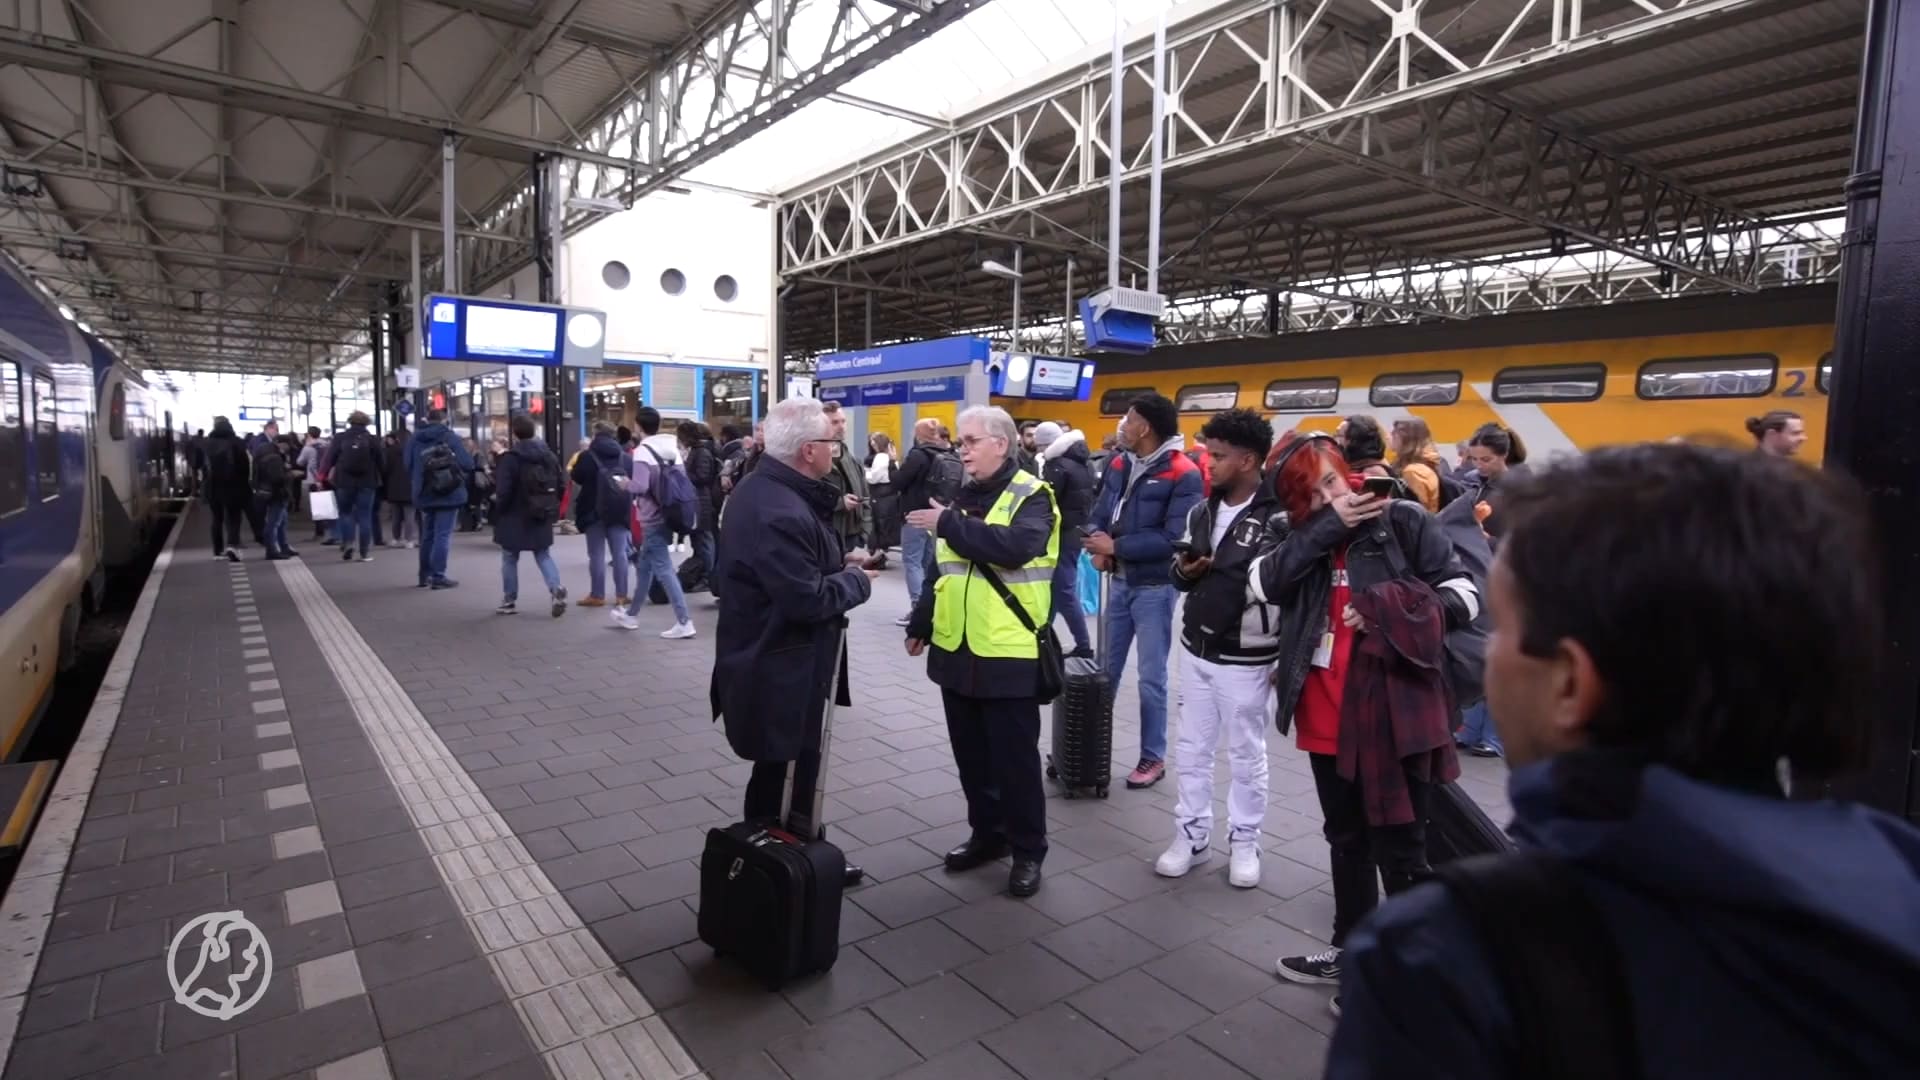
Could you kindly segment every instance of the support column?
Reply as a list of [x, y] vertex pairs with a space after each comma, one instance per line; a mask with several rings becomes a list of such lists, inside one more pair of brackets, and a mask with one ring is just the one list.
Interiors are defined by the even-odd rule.
[[386, 380], [382, 377], [386, 365], [386, 348], [383, 315], [377, 306], [369, 315], [369, 330], [371, 369], [373, 389], [375, 434], [384, 434], [387, 416], [390, 405], [385, 390]]
[[1920, 154], [1920, 85], [1896, 76], [1920, 63], [1920, 0], [1870, 0], [1853, 171], [1847, 183], [1848, 209], [1828, 411], [1826, 466], [1852, 474], [1866, 488], [1882, 542], [1882, 585], [1889, 625], [1881, 640], [1887, 650], [1869, 772], [1841, 788], [1843, 793], [1910, 820], [1920, 821], [1920, 793], [1916, 784], [1916, 730], [1920, 725], [1920, 548], [1911, 541], [1920, 525], [1920, 476], [1912, 467], [1911, 450], [1920, 422], [1920, 373], [1910, 361], [1911, 344], [1920, 333], [1920, 176], [1903, 166]]
[[457, 256], [456, 144], [452, 133], [443, 136], [442, 153], [442, 226], [443, 248], [443, 292], [456, 295], [459, 291], [459, 268]]

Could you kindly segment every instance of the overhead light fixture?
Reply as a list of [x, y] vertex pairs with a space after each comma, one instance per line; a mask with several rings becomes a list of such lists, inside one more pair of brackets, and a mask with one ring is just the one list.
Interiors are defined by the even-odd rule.
[[38, 198], [45, 194], [44, 180], [39, 173], [25, 170], [17, 170], [9, 167], [0, 170], [0, 184], [8, 195], [21, 198]]
[[58, 309], [62, 317], [70, 321], [75, 320], [76, 316], [72, 308], [64, 304], [60, 304]]
[[84, 242], [68, 239], [59, 239], [56, 244], [56, 254], [63, 259], [77, 261], [84, 261], [88, 256], [88, 247]]
[[1020, 273], [1005, 265], [993, 260], [986, 260], [981, 265], [981, 270], [989, 275], [1012, 281], [1019, 281], [1023, 277]]

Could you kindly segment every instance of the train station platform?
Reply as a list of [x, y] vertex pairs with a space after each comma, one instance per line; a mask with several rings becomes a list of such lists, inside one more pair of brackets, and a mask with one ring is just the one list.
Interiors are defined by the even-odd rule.
[[[938, 700], [892, 624], [907, 604], [898, 570], [883, 574], [850, 637], [854, 707], [838, 712], [828, 822], [868, 880], [848, 893], [837, 967], [770, 994], [696, 941], [697, 858], [706, 828], [735, 819], [748, 768], [731, 756], [706, 704], [714, 604], [694, 596], [695, 639], [662, 641], [666, 609], [649, 608], [640, 633], [621, 632], [597, 609], [496, 615], [500, 557], [484, 533], [455, 535], [451, 591], [416, 591], [414, 551], [380, 548], [371, 564], [341, 563], [336, 549], [295, 540], [304, 560], [231, 564], [208, 557], [204, 508], [194, 507], [164, 551], [0, 913], [0, 1034], [12, 1032], [4, 1079], [275, 1080], [818, 1078], [1318, 1077], [1332, 1023], [1325, 992], [1276, 979], [1274, 958], [1321, 945], [1333, 911], [1317, 808], [1305, 759], [1276, 736], [1261, 886], [1230, 888], [1221, 857], [1180, 881], [1151, 871], [1171, 832], [1172, 783], [1103, 800], [1049, 798], [1051, 845], [1042, 892], [1028, 902], [1006, 898], [1004, 868], [949, 876], [939, 859], [967, 830]], [[1466, 785], [1498, 819], [1506, 815], [1502, 763], [1466, 760]], [[1131, 767], [1138, 734], [1131, 677], [1116, 707], [1116, 772]], [[585, 541], [562, 536], [554, 549], [570, 591], [585, 595]], [[522, 565], [523, 599], [540, 591], [537, 572]]]

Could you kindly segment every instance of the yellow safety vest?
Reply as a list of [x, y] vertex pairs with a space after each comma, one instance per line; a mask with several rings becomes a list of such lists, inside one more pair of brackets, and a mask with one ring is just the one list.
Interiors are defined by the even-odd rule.
[[[932, 644], [952, 653], [964, 641], [969, 652], [981, 658], [1038, 659], [1036, 636], [1025, 629], [992, 586], [976, 573], [973, 563], [958, 554], [942, 538], [935, 547], [939, 574], [936, 584]], [[1056, 506], [1046, 552], [1020, 568], [993, 567], [1016, 600], [1021, 603], [1036, 627], [1044, 627], [1051, 619], [1051, 579], [1058, 555], [1060, 521]], [[1054, 506], [1052, 488], [1024, 470], [1017, 470], [984, 519], [988, 525], [1010, 525], [1018, 509], [1028, 498], [1042, 495]]]

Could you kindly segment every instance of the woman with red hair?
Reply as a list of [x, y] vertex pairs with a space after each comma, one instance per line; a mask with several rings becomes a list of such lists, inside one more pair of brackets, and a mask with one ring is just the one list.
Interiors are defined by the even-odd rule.
[[1469, 624], [1479, 611], [1479, 597], [1441, 528], [1418, 503], [1363, 493], [1335, 441], [1325, 436], [1293, 433], [1272, 450], [1267, 468], [1291, 527], [1284, 540], [1252, 565], [1249, 585], [1257, 600], [1281, 608], [1276, 683], [1279, 731], [1295, 730], [1297, 746], [1308, 754], [1329, 842], [1335, 911], [1330, 948], [1316, 954], [1281, 958], [1278, 974], [1302, 984], [1338, 984], [1341, 952], [1348, 932], [1377, 906], [1382, 881], [1389, 896], [1403, 891], [1430, 874], [1425, 853], [1425, 810], [1433, 787], [1458, 775], [1452, 735], [1453, 704], [1443, 676], [1445, 630]]

